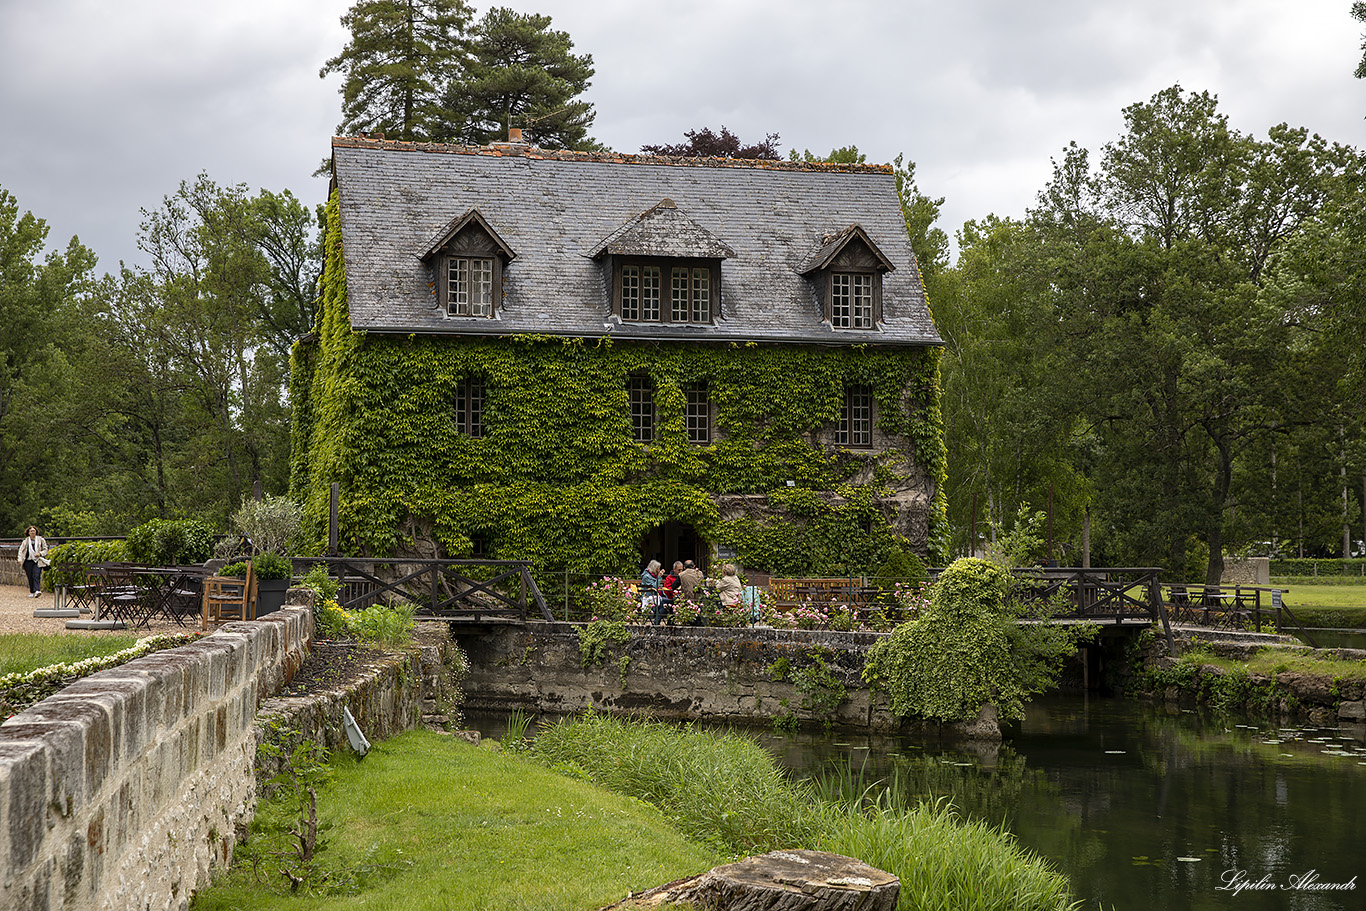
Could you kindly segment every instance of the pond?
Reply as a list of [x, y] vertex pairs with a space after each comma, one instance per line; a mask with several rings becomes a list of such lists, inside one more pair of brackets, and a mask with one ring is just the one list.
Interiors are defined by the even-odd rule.
[[[1027, 716], [999, 747], [968, 747], [930, 740], [823, 734], [756, 734], [782, 765], [799, 775], [816, 775], [845, 763], [868, 784], [877, 780], [915, 795], [951, 801], [964, 815], [1001, 825], [1067, 875], [1086, 907], [1130, 911], [1198, 909], [1345, 911], [1366, 905], [1366, 727], [1320, 729], [1234, 721], [1116, 699], [1054, 695], [1030, 704]], [[472, 718], [470, 723], [492, 737], [502, 733], [502, 719]], [[1352, 883], [1351, 891], [1323, 890], [1323, 886]]]
[[[1090, 697], [1049, 696], [1030, 705], [1027, 717], [999, 748], [967, 748], [918, 740], [763, 735], [763, 741], [785, 766], [802, 775], [817, 774], [831, 762], [847, 763], [866, 780], [882, 779], [910, 792], [950, 800], [963, 814], [1006, 827], [1023, 844], [1065, 872], [1087, 907], [1126, 909], [1358, 909], [1366, 904], [1366, 729], [1282, 727], [1271, 724], [1245, 724], [1128, 701]], [[1327, 891], [1306, 887], [1355, 881], [1354, 891]]]

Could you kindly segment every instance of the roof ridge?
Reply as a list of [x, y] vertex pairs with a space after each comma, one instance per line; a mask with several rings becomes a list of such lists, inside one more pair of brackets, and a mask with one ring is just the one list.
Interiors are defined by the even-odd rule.
[[331, 148], [370, 149], [479, 156], [607, 163], [793, 171], [817, 171], [847, 173], [892, 174], [894, 168], [888, 164], [856, 164], [755, 159], [719, 158], [690, 158], [614, 152], [586, 152], [544, 149], [524, 144], [503, 143], [487, 146], [404, 141], [358, 137], [332, 137]]

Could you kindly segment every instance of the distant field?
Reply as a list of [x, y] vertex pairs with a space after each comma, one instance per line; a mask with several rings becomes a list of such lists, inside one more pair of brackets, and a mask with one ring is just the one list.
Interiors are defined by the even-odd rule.
[[1288, 590], [1284, 597], [1284, 602], [1307, 627], [1345, 627], [1366, 628], [1366, 583], [1347, 584], [1341, 581], [1335, 581], [1331, 584], [1315, 584], [1310, 580], [1294, 578], [1272, 577], [1272, 586], [1283, 586]]

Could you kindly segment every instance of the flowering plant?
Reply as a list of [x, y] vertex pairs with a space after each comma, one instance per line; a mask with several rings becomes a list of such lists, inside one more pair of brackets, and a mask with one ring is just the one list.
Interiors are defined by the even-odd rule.
[[641, 604], [632, 581], [613, 576], [605, 576], [599, 580], [588, 584], [585, 590], [585, 605], [588, 611], [593, 617], [607, 620], [620, 621], [640, 616]]

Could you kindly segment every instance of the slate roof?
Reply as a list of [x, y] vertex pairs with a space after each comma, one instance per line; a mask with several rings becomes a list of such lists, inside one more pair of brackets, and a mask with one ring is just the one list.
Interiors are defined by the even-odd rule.
[[[809, 164], [561, 152], [507, 144], [473, 147], [334, 138], [333, 179], [340, 192], [340, 217], [352, 327], [369, 332], [504, 335], [523, 333], [658, 340], [771, 341], [831, 344], [941, 344], [928, 312], [889, 167]], [[710, 326], [624, 322], [611, 314], [607, 270], [597, 256], [619, 241], [623, 249], [664, 241], [649, 229], [653, 224], [688, 228], [682, 245], [722, 259], [720, 317]], [[473, 209], [517, 255], [504, 271], [504, 295], [494, 318], [447, 317], [435, 298], [433, 268], [422, 260], [435, 239]], [[812, 281], [801, 274], [827, 235], [840, 235], [857, 224], [895, 269], [883, 275], [882, 322], [878, 330], [835, 330], [825, 323]]]

